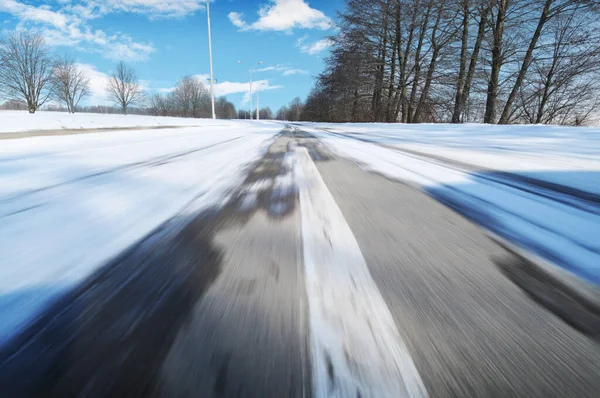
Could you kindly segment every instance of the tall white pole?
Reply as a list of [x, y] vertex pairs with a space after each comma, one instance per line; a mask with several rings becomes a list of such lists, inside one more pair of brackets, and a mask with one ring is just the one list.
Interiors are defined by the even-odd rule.
[[250, 120], [254, 119], [253, 118], [253, 104], [252, 85], [252, 70], [248, 71], [250, 72]]
[[260, 108], [259, 103], [259, 89], [256, 93], [257, 98], [256, 101], [257, 102], [256, 109], [256, 120], [260, 120], [260, 116], [259, 111]]
[[212, 49], [211, 36], [210, 13], [210, 0], [207, 0], [206, 5], [207, 9], [208, 29], [209, 54], [210, 70], [210, 75], [211, 95], [212, 115], [212, 119], [216, 119], [215, 107], [214, 84], [213, 70]]

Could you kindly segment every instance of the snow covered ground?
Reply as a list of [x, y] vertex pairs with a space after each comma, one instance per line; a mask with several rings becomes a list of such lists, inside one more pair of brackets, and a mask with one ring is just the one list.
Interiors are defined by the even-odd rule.
[[23, 132], [29, 131], [50, 130], [88, 129], [103, 128], [125, 128], [171, 126], [196, 126], [200, 128], [205, 128], [230, 125], [234, 122], [223, 120], [163, 117], [132, 115], [109, 115], [90, 113], [82, 113], [70, 114], [62, 112], [55, 112], [39, 111], [31, 115], [26, 111], [0, 111], [0, 133]]
[[360, 163], [365, 167], [390, 177], [418, 185], [435, 197], [493, 232], [587, 280], [596, 284], [600, 282], [600, 129], [540, 126], [430, 125], [334, 124], [305, 124], [302, 128], [315, 134], [335, 151]]
[[589, 177], [585, 172], [600, 172], [600, 128], [584, 127], [569, 127], [532, 125], [526, 126], [490, 126], [478, 124], [452, 125], [433, 125], [429, 124], [413, 125], [371, 124], [314, 124], [315, 127], [322, 127], [333, 133], [340, 132], [357, 139], [415, 151], [469, 164], [482, 169], [505, 171], [567, 186], [589, 192], [600, 194], [600, 184]]
[[[0, 317], [0, 345], [26, 324], [55, 297], [84, 279], [104, 263], [174, 216], [189, 214], [222, 203], [230, 189], [242, 182], [246, 165], [260, 156], [281, 128], [278, 124], [197, 120], [190, 121], [202, 127], [153, 130], [135, 130], [7, 140], [0, 145]], [[117, 123], [111, 115], [106, 122], [99, 117], [94, 125], [82, 122], [82, 127], [108, 126]], [[27, 128], [40, 129], [48, 125], [27, 124]], [[152, 118], [140, 118], [139, 125], [147, 125]], [[47, 115], [40, 113], [40, 123]], [[156, 121], [168, 125], [171, 121]], [[2, 119], [1, 128], [7, 128]], [[84, 118], [90, 115], [74, 115]]]

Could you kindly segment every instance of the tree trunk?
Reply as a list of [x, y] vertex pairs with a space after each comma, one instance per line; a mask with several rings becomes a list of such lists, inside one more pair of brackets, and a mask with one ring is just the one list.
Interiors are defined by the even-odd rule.
[[549, 12], [550, 12], [550, 8], [554, 0], [546, 0], [542, 13], [538, 21], [538, 24], [530, 42], [514, 85], [510, 93], [500, 118], [499, 124], [508, 124], [512, 106], [520, 88], [525, 78], [528, 69], [532, 61], [533, 52], [537, 46], [537, 43], [541, 35], [543, 27], [550, 17]]
[[397, 20], [398, 30], [400, 37], [398, 41], [398, 56], [400, 68], [400, 77], [399, 86], [397, 92], [400, 98], [397, 104], [396, 115], [401, 112], [401, 122], [404, 123], [407, 121], [407, 76], [406, 69], [414, 36], [414, 32], [416, 25], [416, 20], [417, 14], [416, 10], [419, 6], [421, 0], [416, 0], [412, 16], [409, 33], [404, 52], [402, 51], [401, 40], [400, 19]]
[[415, 104], [416, 98], [416, 94], [420, 78], [420, 71], [421, 67], [420, 60], [420, 56], [422, 49], [423, 44], [428, 25], [430, 13], [434, 2], [430, 0], [428, 4], [427, 8], [422, 25], [415, 54], [415, 73], [412, 86], [408, 104], [408, 113], [407, 122], [412, 124], [413, 120], [413, 109]]
[[463, 0], [463, 16], [462, 27], [461, 48], [459, 72], [456, 88], [455, 104], [452, 119], [452, 123], [460, 123], [461, 105], [461, 101], [463, 96], [464, 82], [467, 63], [468, 39], [469, 32], [470, 8], [469, 0]]
[[484, 123], [490, 124], [495, 122], [497, 99], [499, 91], [499, 76], [501, 67], [503, 63], [503, 39], [504, 29], [508, 0], [498, 0], [498, 13], [493, 31], [492, 65], [490, 77], [488, 84], [487, 96]]
[[380, 46], [378, 57], [378, 63], [376, 79], [372, 103], [372, 112], [373, 121], [377, 122], [381, 121], [381, 109], [383, 85], [383, 82], [385, 70], [385, 65], [387, 50], [388, 22], [387, 12], [384, 18], [384, 22], [382, 42]]
[[412, 118], [412, 123], [419, 123], [422, 112], [429, 95], [429, 92], [433, 78], [441, 46], [438, 42], [437, 33], [443, 12], [443, 6], [440, 4], [438, 14], [432, 31], [431, 42], [431, 46], [433, 50], [428, 69], [424, 86], [418, 103]]
[[478, 28], [478, 32], [470, 62], [461, 99], [459, 104], [459, 108], [458, 112], [459, 116], [462, 114], [466, 107], [467, 102], [469, 98], [472, 83], [475, 73], [479, 54], [485, 34], [487, 24], [488, 14], [490, 10], [489, 6], [482, 9]]
[[392, 117], [393, 102], [395, 85], [396, 63], [397, 44], [396, 42], [397, 38], [395, 35], [394, 41], [392, 47], [391, 65], [390, 76], [390, 82], [388, 88], [388, 93], [386, 115], [385, 120], [389, 123], [395, 121]]

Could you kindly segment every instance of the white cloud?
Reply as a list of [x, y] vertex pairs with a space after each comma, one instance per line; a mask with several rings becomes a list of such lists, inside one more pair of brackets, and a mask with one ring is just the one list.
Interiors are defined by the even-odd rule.
[[155, 52], [155, 47], [151, 44], [136, 43], [131, 38], [127, 37], [121, 41], [111, 45], [111, 51], [105, 54], [105, 57], [113, 60], [134, 61], [139, 61], [147, 59], [151, 53]]
[[311, 45], [304, 45], [301, 47], [301, 51], [310, 55], [314, 55], [332, 46], [333, 44], [332, 40], [327, 38], [326, 38], [316, 42]]
[[232, 24], [239, 28], [245, 28], [246, 24], [244, 20], [242, 19], [243, 17], [243, 13], [231, 12], [228, 15], [229, 20], [233, 23]]
[[272, 65], [258, 69], [254, 70], [254, 72], [259, 72], [278, 71], [284, 71], [290, 69], [290, 68], [291, 67], [279, 64], [278, 64], [276, 65]]
[[81, 51], [102, 53], [106, 58], [115, 60], [136, 61], [146, 60], [156, 50], [152, 43], [135, 41], [130, 35], [119, 33], [109, 35], [102, 30], [93, 30], [89, 25], [89, 21], [111, 13], [119, 13], [124, 12], [142, 14], [151, 19], [159, 18], [182, 17], [205, 7], [205, 0], [88, 0], [84, 1], [74, 0], [56, 0], [52, 5], [33, 5], [23, 0], [0, 0], [0, 12], [9, 13], [18, 19], [17, 29], [24, 29], [33, 28], [41, 32], [49, 44], [55, 46], [71, 46]]
[[291, 67], [293, 66], [286, 65], [276, 64], [278, 65], [273, 65], [265, 67], [260, 69], [254, 70], [255, 73], [266, 72], [282, 72], [282, 76], [289, 76], [297, 74], [308, 74], [308, 71]]
[[90, 88], [91, 94], [89, 98], [84, 101], [90, 105], [105, 105], [109, 103], [107, 96], [106, 88], [109, 76], [108, 75], [97, 70], [93, 65], [82, 63], [78, 63], [77, 65], [86, 75], [90, 80]]
[[[258, 92], [280, 89], [284, 88], [284, 86], [278, 85], [270, 85], [268, 80], [261, 80], [253, 82], [252, 87], [252, 92], [254, 96]], [[247, 92], [246, 90], [240, 105], [244, 105], [250, 102], [250, 94], [249, 89]], [[239, 92], [244, 92], [243, 90]], [[248, 86], [248, 83], [245, 84]]]
[[308, 74], [308, 71], [300, 69], [289, 69], [285, 71], [284, 70], [283, 76], [288, 76], [300, 74]]
[[68, 18], [61, 13], [55, 12], [49, 9], [45, 6], [41, 6], [37, 7], [19, 2], [15, 0], [0, 0], [0, 12], [4, 12], [12, 14], [22, 22], [27, 21], [29, 22], [44, 23], [52, 25], [58, 28], [64, 28], [68, 22]]
[[[243, 93], [249, 96], [249, 92], [250, 88], [249, 82], [234, 82], [226, 81], [224, 82], [217, 82], [214, 87], [215, 91], [215, 96], [226, 96], [226, 95]], [[265, 91], [279, 89], [283, 88], [283, 86], [277, 85], [270, 85], [268, 80], [258, 80], [252, 82], [252, 92], [255, 93], [258, 91]]]
[[305, 35], [297, 39], [296, 43], [296, 47], [300, 47], [306, 40], [308, 37], [308, 35]]
[[71, 1], [66, 3], [72, 3], [69, 8], [72, 12], [89, 19], [112, 13], [119, 12], [136, 13], [145, 15], [151, 18], [165, 18], [182, 17], [188, 15], [205, 8], [206, 0], [88, 0], [83, 3], [76, 1]]
[[69, 24], [66, 29], [57, 29], [45, 26], [39, 29], [48, 45], [55, 46], [62, 46], [73, 47], [80, 51], [86, 52], [101, 53], [105, 58], [113, 60], [121, 60], [130, 62], [146, 60], [156, 50], [152, 43], [143, 43], [134, 41], [130, 36], [122, 34], [107, 35], [103, 30], [92, 30], [88, 27], [81, 28], [74, 24]]
[[295, 28], [314, 29], [329, 29], [332, 24], [331, 19], [325, 15], [322, 11], [312, 8], [303, 0], [271, 0], [268, 4], [261, 6], [258, 12], [259, 19], [253, 23], [248, 24], [242, 19], [244, 15], [235, 12], [229, 13], [229, 19], [234, 25], [243, 30], [280, 31], [290, 31]]

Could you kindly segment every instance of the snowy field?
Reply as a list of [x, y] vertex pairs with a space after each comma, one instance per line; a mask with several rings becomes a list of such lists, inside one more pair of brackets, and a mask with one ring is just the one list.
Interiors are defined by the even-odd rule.
[[[223, 203], [230, 190], [240, 184], [244, 176], [245, 166], [262, 155], [282, 126], [272, 123], [200, 120], [190, 120], [201, 127], [153, 130], [136, 130], [5, 140], [0, 143], [0, 254], [2, 261], [0, 274], [0, 346], [62, 292], [76, 285], [113, 257], [171, 218], [190, 214]], [[108, 116], [106, 121], [98, 117], [92, 125], [83, 119], [91, 115], [77, 115], [83, 128], [114, 125], [122, 126], [121, 121]], [[26, 126], [33, 129], [52, 128], [44, 124], [37, 125], [26, 116]], [[73, 116], [62, 114], [66, 118], [57, 121], [57, 125], [67, 125]], [[48, 121], [47, 114], [32, 115], [42, 124]], [[155, 118], [140, 118], [136, 123], [146, 126]], [[155, 123], [175, 124], [166, 119]], [[128, 123], [135, 118], [127, 116]]]
[[405, 181], [421, 187], [436, 198], [477, 222], [487, 229], [538, 255], [572, 273], [596, 284], [600, 283], [600, 172], [600, 128], [572, 128], [545, 126], [423, 125], [416, 126], [373, 124], [303, 124], [302, 128], [315, 134], [336, 152], [388, 177]]
[[0, 133], [7, 133], [48, 130], [65, 130], [88, 129], [119, 128], [153, 127], [168, 126], [196, 126], [200, 128], [228, 125], [230, 121], [202, 119], [167, 117], [144, 116], [136, 115], [109, 115], [90, 113], [81, 113], [71, 114], [60, 112], [53, 112], [39, 111], [31, 115], [26, 111], [0, 111]]

